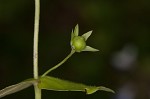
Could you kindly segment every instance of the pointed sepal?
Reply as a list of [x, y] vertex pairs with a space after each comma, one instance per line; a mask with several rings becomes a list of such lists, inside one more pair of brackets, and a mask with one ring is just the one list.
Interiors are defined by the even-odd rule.
[[75, 27], [74, 32], [74, 36], [78, 36], [79, 34], [79, 28], [78, 23]]
[[89, 46], [86, 46], [84, 50], [81, 51], [90, 51], [94, 52], [99, 51], [99, 50]]
[[71, 36], [71, 42], [74, 36], [73, 30], [72, 29]]
[[92, 33], [92, 31], [90, 31], [88, 32], [83, 34], [82, 37], [86, 38], [85, 39], [85, 41], [89, 38]]

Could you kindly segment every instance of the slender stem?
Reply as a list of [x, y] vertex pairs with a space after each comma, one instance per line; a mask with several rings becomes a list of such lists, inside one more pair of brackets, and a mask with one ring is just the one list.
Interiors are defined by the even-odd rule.
[[41, 99], [41, 93], [42, 95], [41, 90], [42, 89], [39, 89], [37, 85], [34, 85], [35, 95], [35, 99]]
[[39, 28], [39, 20], [40, 10], [39, 12], [40, 8], [39, 10], [40, 5], [39, 4], [39, 0], [35, 0], [35, 17], [34, 30], [34, 45], [33, 52], [34, 50], [33, 54], [33, 58], [34, 72], [34, 78], [37, 79], [38, 79], [38, 42]]
[[45, 76], [52, 71], [60, 66], [68, 60], [75, 52], [75, 50], [72, 50], [68, 56], [66, 58], [56, 65], [45, 72], [42, 76], [42, 77]]
[[[35, 14], [34, 29], [34, 38], [33, 53], [33, 68], [34, 78], [37, 79], [38, 79], [38, 42], [39, 28], [40, 13], [40, 0], [35, 0]], [[35, 93], [35, 99], [41, 99], [41, 89], [38, 88], [37, 84], [34, 85]]]

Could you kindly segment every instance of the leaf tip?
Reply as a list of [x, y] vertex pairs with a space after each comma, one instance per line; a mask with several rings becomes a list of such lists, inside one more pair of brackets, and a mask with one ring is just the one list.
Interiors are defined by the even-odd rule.
[[116, 92], [112, 90], [112, 89], [101, 86], [98, 87], [94, 86], [96, 87], [91, 87], [85, 88], [86, 94], [89, 94], [87, 95], [92, 94], [96, 92], [102, 90], [100, 91], [105, 91], [113, 93], [114, 93]]
[[98, 89], [103, 91], [112, 92], [110, 93], [115, 93], [115, 91], [109, 88], [101, 86], [99, 86]]

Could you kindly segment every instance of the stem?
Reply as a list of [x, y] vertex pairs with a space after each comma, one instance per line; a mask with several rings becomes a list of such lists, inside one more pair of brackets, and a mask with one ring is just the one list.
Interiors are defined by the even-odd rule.
[[34, 78], [37, 79], [38, 79], [38, 42], [39, 28], [39, 12], [40, 14], [39, 9], [39, 0], [35, 0], [35, 17], [34, 30], [34, 46], [33, 51], [34, 51], [33, 55], [33, 59], [34, 71]]
[[[34, 28], [34, 38], [33, 53], [33, 68], [34, 78], [37, 79], [39, 78], [38, 73], [38, 40], [39, 30], [39, 26], [40, 12], [40, 0], [35, 0], [35, 13]], [[38, 88], [37, 84], [34, 85], [35, 95], [35, 99], [41, 99], [41, 89]]]
[[34, 85], [35, 95], [35, 99], [41, 99], [41, 89], [39, 89], [37, 85]]
[[42, 77], [45, 76], [52, 71], [59, 67], [69, 59], [75, 52], [75, 50], [72, 50], [68, 56], [59, 63], [45, 72], [42, 76]]

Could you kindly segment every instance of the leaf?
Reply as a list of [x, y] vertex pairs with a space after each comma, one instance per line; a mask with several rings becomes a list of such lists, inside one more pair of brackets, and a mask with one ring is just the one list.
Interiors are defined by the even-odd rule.
[[82, 51], [93, 51], [91, 52], [100, 51], [97, 49], [93, 48], [89, 46], [86, 46], [84, 50]]
[[104, 87], [88, 86], [80, 83], [76, 83], [69, 81], [56, 78], [48, 76], [45, 76], [40, 78], [40, 83], [38, 85], [39, 88], [42, 89], [57, 91], [80, 91], [88, 93], [86, 94], [91, 94], [99, 90], [107, 91], [109, 92], [113, 92], [114, 94], [114, 91], [108, 88]]
[[0, 91], [0, 98], [1, 98], [7, 95], [12, 94], [14, 93], [22, 90], [29, 87], [35, 83], [37, 83], [37, 80], [33, 79], [29, 79], [27, 80], [26, 80], [17, 84], [9, 86], [1, 90]]
[[86, 38], [85, 39], [85, 41], [89, 38], [92, 33], [92, 31], [90, 31], [88, 32], [83, 34], [82, 37]]
[[78, 23], [75, 27], [74, 32], [74, 36], [78, 36], [79, 32], [79, 28]]

